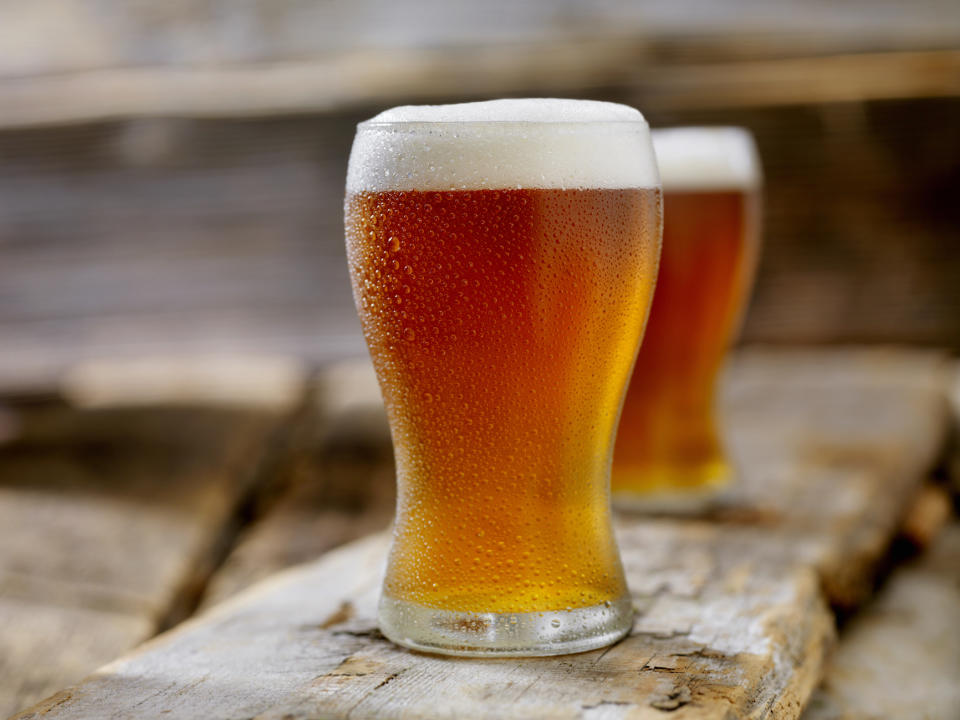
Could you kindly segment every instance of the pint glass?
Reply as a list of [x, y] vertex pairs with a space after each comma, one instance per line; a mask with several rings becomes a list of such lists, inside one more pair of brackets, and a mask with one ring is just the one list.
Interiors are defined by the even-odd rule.
[[398, 497], [393, 539], [380, 601], [379, 622], [385, 636], [406, 647], [457, 655], [548, 655], [592, 649], [611, 643], [628, 632], [632, 611], [609, 516], [609, 466], [619, 407], [651, 300], [660, 247], [661, 197], [647, 124], [636, 110], [608, 103], [506, 100], [458, 105], [396, 108], [359, 125], [350, 158], [345, 205], [347, 255], [355, 300], [388, 414], [396, 457]]
[[652, 132], [664, 193], [664, 229], [661, 265], [649, 321], [626, 396], [615, 447], [612, 479], [615, 504], [620, 507], [672, 512], [695, 511], [704, 507], [731, 477], [731, 468], [722, 446], [715, 415], [716, 380], [727, 349], [737, 331], [752, 282], [759, 246], [760, 168], [753, 140], [748, 131], [737, 128], [676, 128]]

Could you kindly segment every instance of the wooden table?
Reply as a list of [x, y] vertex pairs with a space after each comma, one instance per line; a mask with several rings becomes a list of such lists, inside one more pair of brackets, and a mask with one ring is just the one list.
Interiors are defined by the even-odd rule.
[[[942, 491], [923, 489], [928, 471], [939, 457], [951, 422], [946, 399], [946, 362], [937, 354], [883, 350], [753, 351], [737, 358], [725, 392], [732, 444], [743, 469], [741, 482], [713, 516], [689, 520], [618, 517], [617, 532], [638, 617], [630, 637], [609, 649], [558, 658], [513, 660], [454, 660], [406, 651], [384, 640], [375, 627], [375, 604], [388, 536], [376, 532], [312, 561], [319, 552], [387, 524], [392, 503], [390, 455], [381, 412], [368, 367], [352, 364], [330, 369], [294, 404], [211, 423], [229, 442], [176, 423], [151, 438], [195, 435], [205, 449], [195, 461], [164, 468], [174, 487], [194, 487], [198, 475], [229, 491], [216, 513], [173, 513], [204, 528], [220, 570], [202, 574], [203, 596], [187, 593], [204, 611], [17, 716], [21, 718], [283, 718], [374, 717], [797, 718], [809, 704], [806, 720], [876, 717], [875, 707], [917, 708], [917, 701], [888, 681], [893, 662], [868, 664], [881, 637], [903, 643], [905, 656], [937, 660], [940, 675], [927, 673], [934, 718], [952, 718], [951, 673], [960, 669], [960, 639], [954, 631], [956, 528], [924, 560], [898, 573], [863, 613], [851, 613], [872, 595], [876, 576], [890, 563], [889, 547], [906, 521], [916, 545], [929, 542], [948, 512]], [[142, 569], [159, 547], [145, 510], [128, 510], [125, 533], [130, 569], [115, 571], [115, 597], [135, 596], [142, 607], [164, 606], [167, 620], [122, 606], [135, 627], [111, 645], [118, 652], [187, 612], [171, 610], [170, 592], [136, 590], [149, 579], [168, 588], [184, 585]], [[11, 664], [15, 703], [32, 686], [53, 691], [78, 678], [81, 662], [56, 671], [57, 653], [41, 648]], [[4, 619], [34, 618], [25, 632], [0, 634], [0, 648], [21, 647], [45, 631], [41, 614], [16, 613], [0, 604]], [[19, 535], [57, 494], [37, 499], [14, 482]], [[17, 562], [51, 566], [64, 550], [36, 540]], [[237, 459], [227, 462], [220, 446], [265, 458], [228, 482]], [[84, 554], [95, 556], [112, 544], [112, 533], [85, 541]], [[836, 635], [833, 608], [854, 619], [841, 628], [839, 649], [827, 660]], [[129, 466], [157, 470], [157, 457], [133, 452]], [[198, 556], [195, 544], [169, 550], [182, 566]], [[62, 593], [71, 609], [90, 610], [86, 595]], [[912, 640], [939, 637], [941, 651], [930, 655]], [[0, 588], [14, 583], [5, 545]], [[154, 493], [128, 506], [167, 507]], [[23, 453], [24, 439], [4, 450], [3, 462]], [[90, 455], [68, 444], [71, 463]], [[50, 449], [34, 441], [39, 463]], [[50, 595], [31, 589], [30, 604]], [[927, 610], [901, 615], [914, 602]], [[871, 684], [884, 683], [887, 694], [872, 692]]]

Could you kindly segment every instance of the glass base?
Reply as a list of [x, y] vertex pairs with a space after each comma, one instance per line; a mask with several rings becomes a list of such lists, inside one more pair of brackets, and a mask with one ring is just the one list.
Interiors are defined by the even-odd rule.
[[392, 641], [410, 649], [447, 655], [473, 657], [512, 657], [547, 656], [582, 652], [607, 646], [626, 636], [632, 627], [633, 615], [632, 605], [628, 596], [597, 605], [567, 610], [523, 613], [493, 613], [450, 611], [427, 607], [383, 595], [380, 600], [379, 621], [381, 632]]
[[612, 499], [614, 509], [625, 512], [655, 515], [692, 516], [705, 514], [715, 509], [723, 488], [719, 487], [713, 487], [700, 490], [674, 491], [653, 491], [643, 494], [615, 494]]
[[655, 466], [624, 470], [614, 468], [615, 484], [612, 495], [613, 508], [621, 511], [660, 515], [678, 515], [687, 516], [704, 514], [714, 509], [720, 496], [726, 491], [732, 478], [731, 469], [727, 462], [722, 460], [689, 466]]

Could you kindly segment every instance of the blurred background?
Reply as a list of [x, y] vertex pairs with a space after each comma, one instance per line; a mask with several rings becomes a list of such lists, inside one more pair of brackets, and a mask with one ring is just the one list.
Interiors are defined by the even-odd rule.
[[[593, 0], [482, 0], [0, 0], [0, 628], [0, 717], [38, 701], [195, 612], [280, 569], [387, 524], [393, 510], [393, 468], [379, 396], [368, 366], [347, 361], [367, 357], [348, 284], [341, 208], [347, 159], [356, 123], [392, 105], [527, 96], [591, 98], [627, 103], [642, 110], [652, 125], [723, 124], [746, 126], [757, 138], [765, 173], [765, 245], [741, 343], [784, 347], [883, 344], [924, 350], [905, 359], [839, 357], [838, 388], [863, 369], [869, 385], [903, 374], [912, 390], [934, 384], [941, 401], [943, 358], [960, 352], [960, 4], [955, 0]], [[817, 355], [798, 361], [748, 362], [746, 374], [761, 378], [747, 400], [775, 395], [780, 373], [800, 375], [799, 400], [822, 374]], [[899, 527], [910, 492], [872, 493], [886, 520], [875, 562]], [[870, 447], [823, 452], [820, 462], [859, 468]], [[950, 510], [942, 492], [926, 525], [939, 527]], [[936, 447], [949, 422], [932, 412], [939, 429], [917, 445]], [[940, 466], [940, 479], [960, 477], [957, 454]], [[955, 687], [955, 666], [941, 666], [945, 687]], [[857, 404], [839, 393], [837, 416]], [[915, 492], [926, 466], [905, 483]], [[891, 465], [881, 452], [867, 469]], [[784, 417], [803, 403], [783, 402]], [[771, 424], [760, 414], [751, 429]]]
[[766, 244], [743, 341], [778, 343], [894, 342], [960, 349], [960, 10], [955, 0], [718, 1], [538, 0], [453, 3], [436, 0], [243, 0], [4, 0], [0, 13], [0, 386], [43, 385], [72, 362], [92, 358], [236, 353], [293, 355], [317, 362], [364, 354], [344, 262], [341, 207], [346, 163], [355, 123], [393, 104], [456, 101], [504, 96], [584, 97], [625, 102], [641, 109], [653, 126], [696, 123], [744, 125], [757, 136], [766, 174]]

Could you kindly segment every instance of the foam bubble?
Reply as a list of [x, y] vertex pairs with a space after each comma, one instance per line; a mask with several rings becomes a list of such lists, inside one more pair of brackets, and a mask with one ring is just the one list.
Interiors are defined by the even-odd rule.
[[402, 106], [387, 111], [359, 125], [348, 167], [347, 191], [487, 189], [530, 188], [650, 188], [660, 186], [648, 126], [638, 110], [614, 103], [550, 99], [523, 99], [431, 106]]
[[734, 127], [677, 127], [652, 131], [653, 142], [664, 190], [677, 190], [752, 189], [761, 186], [762, 174], [756, 147], [752, 136], [746, 129]]

